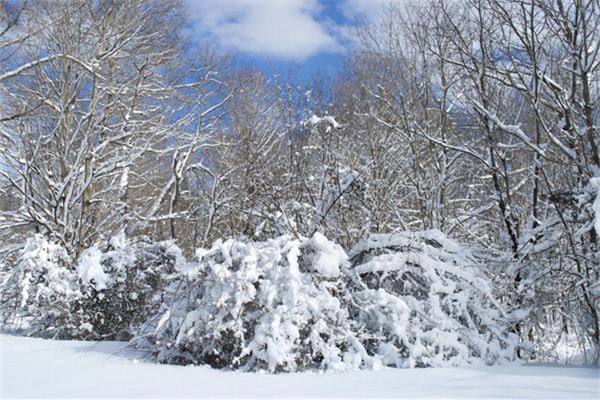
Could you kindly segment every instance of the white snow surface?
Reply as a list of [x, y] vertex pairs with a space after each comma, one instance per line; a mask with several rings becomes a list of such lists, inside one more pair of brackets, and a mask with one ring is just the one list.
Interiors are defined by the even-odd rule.
[[311, 239], [306, 242], [304, 246], [312, 246], [317, 251], [317, 255], [313, 261], [312, 268], [317, 272], [326, 277], [333, 278], [338, 277], [340, 273], [340, 266], [347, 261], [347, 256], [343, 249], [338, 245], [331, 242], [319, 232], [315, 232]]
[[102, 257], [102, 252], [96, 247], [91, 247], [84, 252], [81, 257], [77, 268], [79, 276], [82, 280], [84, 282], [95, 286], [96, 290], [102, 290], [107, 288], [110, 282], [110, 276], [105, 272], [101, 263]]
[[315, 126], [321, 124], [327, 124], [329, 129], [333, 128], [334, 129], [338, 129], [342, 126], [335, 120], [335, 118], [331, 116], [318, 117], [318, 116], [313, 114], [306, 122], [307, 125], [310, 125]]
[[596, 190], [595, 200], [592, 205], [592, 209], [595, 216], [594, 227], [597, 233], [600, 233], [600, 177], [590, 178], [591, 187]]
[[343, 373], [317, 373], [267, 374], [218, 371], [207, 367], [162, 365], [150, 362], [143, 353], [132, 351], [124, 342], [95, 342], [59, 341], [0, 335], [0, 398], [36, 397], [41, 398], [105, 398], [109, 397], [134, 398], [331, 398], [459, 398], [598, 399], [600, 395], [600, 369], [547, 366], [508, 366], [457, 368], [389, 369]]

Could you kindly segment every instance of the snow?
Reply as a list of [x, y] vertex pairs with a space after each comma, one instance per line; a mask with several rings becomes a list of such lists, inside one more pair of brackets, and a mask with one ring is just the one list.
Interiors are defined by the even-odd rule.
[[315, 232], [311, 239], [306, 242], [306, 246], [312, 246], [317, 251], [317, 255], [313, 260], [312, 269], [326, 277], [334, 278], [340, 275], [340, 265], [344, 264], [347, 260], [347, 256], [343, 249], [338, 245], [331, 242], [319, 232]]
[[122, 342], [95, 342], [57, 341], [0, 335], [1, 377], [0, 398], [29, 397], [47, 398], [84, 397], [99, 397], [207, 398], [332, 398], [460, 398], [597, 399], [600, 395], [600, 369], [550, 366], [518, 366], [453, 368], [403, 369], [385, 369], [344, 373], [263, 374], [219, 371], [207, 367], [162, 365], [146, 361], [148, 357], [142, 353], [133, 351]]
[[111, 238], [109, 242], [111, 246], [115, 249], [124, 249], [127, 245], [127, 239], [125, 234], [123, 230], [121, 232]]
[[318, 117], [319, 116], [313, 114], [306, 122], [307, 125], [311, 125], [314, 126], [322, 124], [327, 124], [329, 128], [338, 129], [342, 126], [336, 121], [334, 117], [330, 116]]
[[[309, 238], [284, 235], [260, 243], [243, 238], [216, 241], [210, 249], [197, 250], [197, 262], [187, 262], [173, 242], [152, 243], [136, 238], [132, 243], [121, 233], [108, 241], [85, 250], [79, 259], [77, 272], [51, 264], [45, 252], [37, 251], [51, 245], [42, 239], [29, 246], [32, 250], [23, 254], [19, 266], [50, 266], [45, 269], [18, 269], [5, 293], [18, 309], [12, 319], [18, 321], [25, 317], [30, 324], [26, 328], [10, 321], [6, 325], [7, 331], [63, 339], [128, 339], [135, 336], [139, 348], [151, 349], [159, 361], [183, 365], [192, 364], [247, 371], [294, 372], [308, 370], [334, 370], [338, 372], [382, 367], [459, 366], [510, 362], [514, 359], [516, 338], [502, 308], [494, 302], [491, 283], [482, 272], [484, 266], [471, 254], [470, 247], [451, 240], [438, 230], [368, 236], [355, 246], [352, 263], [341, 247], [318, 232]], [[35, 292], [31, 296], [29, 283], [38, 282]], [[19, 297], [25, 298], [25, 304], [15, 304]]]
[[596, 177], [590, 179], [590, 183], [596, 191], [595, 199], [592, 206], [593, 211], [595, 216], [594, 221], [594, 228], [596, 232], [600, 234], [600, 178]]
[[321, 369], [342, 372], [360, 369], [375, 369], [381, 366], [412, 367], [434, 366], [439, 367], [511, 362], [514, 358], [516, 338], [502, 308], [494, 302], [490, 283], [480, 270], [484, 267], [470, 254], [469, 248], [452, 241], [438, 230], [369, 236], [358, 244], [352, 265], [343, 249], [317, 231], [310, 239], [286, 235], [263, 242], [253, 242], [246, 239], [217, 240], [210, 250], [198, 250], [198, 265], [173, 281], [174, 295], [148, 322], [137, 342], [142, 348], [151, 349], [159, 361], [174, 364], [191, 364], [252, 371], [290, 372]]
[[110, 282], [110, 278], [108, 274], [106, 274], [101, 263], [102, 253], [97, 247], [91, 247], [84, 252], [79, 260], [78, 273], [83, 282], [87, 283], [95, 287], [95, 289], [99, 291], [107, 288]]
[[[361, 305], [362, 312], [374, 310], [369, 304], [379, 304], [380, 310], [376, 316], [362, 315], [358, 321], [369, 321], [368, 326], [381, 326], [389, 343], [378, 349], [378, 354], [384, 356], [387, 365], [406, 351], [404, 362], [395, 362], [400, 367], [419, 367], [426, 366], [441, 367], [502, 363], [513, 360], [517, 340], [511, 330], [504, 308], [494, 300], [492, 284], [484, 273], [485, 265], [475, 257], [471, 247], [451, 240], [438, 230], [373, 234], [358, 242], [350, 252], [354, 270], [370, 290], [381, 290], [388, 295]], [[390, 346], [389, 336], [397, 338], [398, 345], [394, 351]], [[393, 303], [385, 298], [396, 298]]]
[[187, 271], [180, 282], [174, 281], [178, 293], [170, 303], [165, 303], [156, 328], [152, 328], [153, 320], [149, 321], [149, 332], [138, 337], [140, 346], [146, 346], [146, 338], [160, 361], [177, 364], [206, 364], [220, 368], [232, 368], [246, 370], [293, 371], [318, 368], [339, 370], [358, 369], [367, 358], [347, 358], [364, 350], [358, 341], [352, 342], [354, 338], [348, 310], [343, 303], [346, 290], [341, 280], [335, 279], [340, 273], [340, 263], [347, 261], [344, 251], [320, 234], [315, 234], [312, 239], [295, 240], [286, 235], [264, 242], [251, 242], [240, 240], [216, 241], [210, 250], [196, 251], [199, 258], [198, 266]]

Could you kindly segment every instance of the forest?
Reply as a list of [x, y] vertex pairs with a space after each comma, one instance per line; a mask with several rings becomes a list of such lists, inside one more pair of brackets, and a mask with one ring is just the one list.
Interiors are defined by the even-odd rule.
[[268, 75], [260, 69], [238, 63], [235, 54], [225, 52], [190, 33], [185, 3], [177, 0], [66, 1], [0, 0], [0, 323], [2, 331], [44, 338], [90, 340], [125, 340], [150, 352], [160, 363], [208, 365], [219, 369], [280, 372], [452, 366], [514, 362], [541, 362], [598, 365], [600, 358], [600, 0], [438, 0], [389, 2], [377, 21], [356, 22], [342, 68], [331, 77], [300, 78], [296, 73]]

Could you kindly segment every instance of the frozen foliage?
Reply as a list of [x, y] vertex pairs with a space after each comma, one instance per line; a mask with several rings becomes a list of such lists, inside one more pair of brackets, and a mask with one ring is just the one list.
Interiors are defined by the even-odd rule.
[[343, 249], [340, 246], [329, 241], [323, 235], [318, 232], [316, 232], [311, 239], [305, 242], [304, 248], [309, 250], [312, 254], [312, 257], [309, 261], [310, 268], [319, 274], [326, 277], [335, 278], [339, 276], [340, 272], [340, 265], [343, 265], [347, 260], [347, 256]]
[[311, 368], [341, 370], [390, 366], [398, 367], [458, 365], [480, 362], [490, 364], [513, 356], [512, 338], [505, 331], [502, 311], [494, 300], [490, 284], [479, 270], [481, 266], [466, 248], [446, 238], [438, 230], [411, 234], [375, 235], [360, 243], [352, 252], [352, 268], [344, 251], [317, 232], [309, 239], [295, 239], [285, 236], [264, 242], [249, 242], [242, 240], [217, 241], [210, 250], [198, 250], [199, 264], [184, 275], [174, 302], [155, 318], [146, 335], [162, 362], [184, 364], [208, 364], [214, 367], [248, 370], [295, 371]]
[[17, 328], [25, 334], [63, 338], [74, 336], [80, 327], [72, 317], [73, 307], [80, 302], [83, 296], [78, 283], [77, 273], [69, 267], [71, 261], [63, 247], [49, 241], [41, 235], [36, 235], [27, 240], [14, 268], [2, 284], [1, 289], [2, 322], [5, 327]]
[[493, 363], [513, 357], [514, 347], [509, 322], [494, 299], [494, 294], [481, 264], [468, 248], [448, 239], [439, 230], [371, 236], [356, 245], [349, 257], [341, 247], [317, 232], [309, 238], [282, 236], [262, 242], [252, 242], [245, 239], [217, 240], [210, 249], [197, 249], [197, 262], [186, 263], [178, 247], [171, 242], [155, 243], [142, 238], [128, 239], [122, 234], [85, 250], [76, 261], [68, 257], [64, 248], [38, 235], [28, 240], [2, 288], [5, 327], [31, 335], [64, 338], [102, 339], [127, 339], [138, 333], [137, 344], [151, 346], [159, 361], [180, 364], [207, 364], [214, 367], [254, 371], [289, 372], [313, 369], [344, 371], [385, 366], [410, 367], [461, 365], [475, 363]]
[[[483, 273], [483, 266], [466, 246], [462, 246], [447, 238], [437, 230], [417, 232], [405, 232], [387, 235], [373, 235], [357, 244], [351, 253], [354, 270], [371, 291], [362, 292], [357, 298], [361, 305], [358, 309], [358, 321], [364, 321], [365, 330], [378, 339], [371, 348], [384, 356], [385, 361], [400, 357], [407, 366], [438, 366], [459, 365], [480, 360], [488, 364], [513, 357], [515, 338], [506, 333], [507, 328], [502, 310], [495, 300], [491, 284]], [[390, 316], [409, 314], [408, 318], [396, 318]], [[379, 304], [380, 310], [368, 304]]]
[[183, 259], [180, 249], [170, 242], [155, 243], [145, 239], [127, 240], [122, 233], [101, 246], [94, 246], [84, 252], [79, 260], [78, 273], [84, 294], [82, 308], [86, 325], [90, 327], [89, 335], [93, 337], [129, 338], [150, 315], [158, 310], [166, 293], [165, 288], [168, 276], [176, 272]]
[[217, 241], [210, 250], [199, 252], [199, 263], [196, 269], [188, 272], [179, 298], [165, 313], [159, 322], [153, 337], [159, 352], [159, 361], [173, 363], [199, 363], [221, 368], [240, 368], [244, 370], [295, 371], [311, 367], [337, 370], [360, 366], [362, 359], [356, 356], [359, 344], [354, 342], [344, 298], [346, 290], [342, 281], [336, 278], [345, 257], [343, 251], [317, 233], [311, 240], [298, 241], [286, 236], [260, 243], [245, 242], [239, 240]]
[[170, 242], [154, 243], [143, 239], [127, 240], [122, 233], [106, 243], [86, 249], [77, 261], [69, 258], [63, 247], [37, 235], [27, 241], [16, 264], [1, 287], [4, 328], [14, 329], [26, 334], [46, 337], [95, 339], [102, 338], [128, 338], [144, 320], [154, 313], [161, 303], [168, 276], [176, 271], [177, 264], [183, 260], [180, 250]]
[[79, 276], [83, 283], [98, 291], [106, 289], [110, 279], [104, 270], [102, 263], [102, 252], [96, 247], [92, 247], [83, 253], [79, 261], [78, 272]]
[[596, 191], [594, 201], [592, 205], [594, 225], [595, 232], [600, 232], [600, 180], [599, 176], [594, 178], [590, 178], [590, 184], [595, 193]]
[[308, 126], [314, 126], [323, 124], [327, 126], [327, 130], [336, 129], [338, 129], [342, 126], [333, 118], [335, 117], [329, 116], [319, 117], [313, 114], [305, 123]]

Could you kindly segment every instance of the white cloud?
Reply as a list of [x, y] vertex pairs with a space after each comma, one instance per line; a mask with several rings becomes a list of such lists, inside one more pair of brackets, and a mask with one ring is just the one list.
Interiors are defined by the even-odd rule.
[[301, 60], [321, 51], [336, 52], [338, 47], [338, 42], [333, 33], [327, 29], [322, 17], [322, 5], [316, 0], [189, 0], [190, 16], [199, 34], [207, 34], [225, 48], [283, 59]]
[[343, 0], [336, 4], [336, 12], [343, 16], [347, 22], [344, 24], [334, 24], [330, 29], [338, 39], [338, 42], [342, 43], [347, 47], [353, 47], [360, 46], [357, 35], [357, 29], [355, 23], [359, 25], [373, 23], [377, 24], [385, 10], [385, 7], [391, 2], [401, 2], [407, 0]]
[[[343, 0], [338, 7], [345, 17], [351, 20], [375, 20], [380, 16], [384, 9], [386, 4], [395, 1], [393, 0]], [[401, 0], [394, 0], [397, 1], [403, 1]]]

